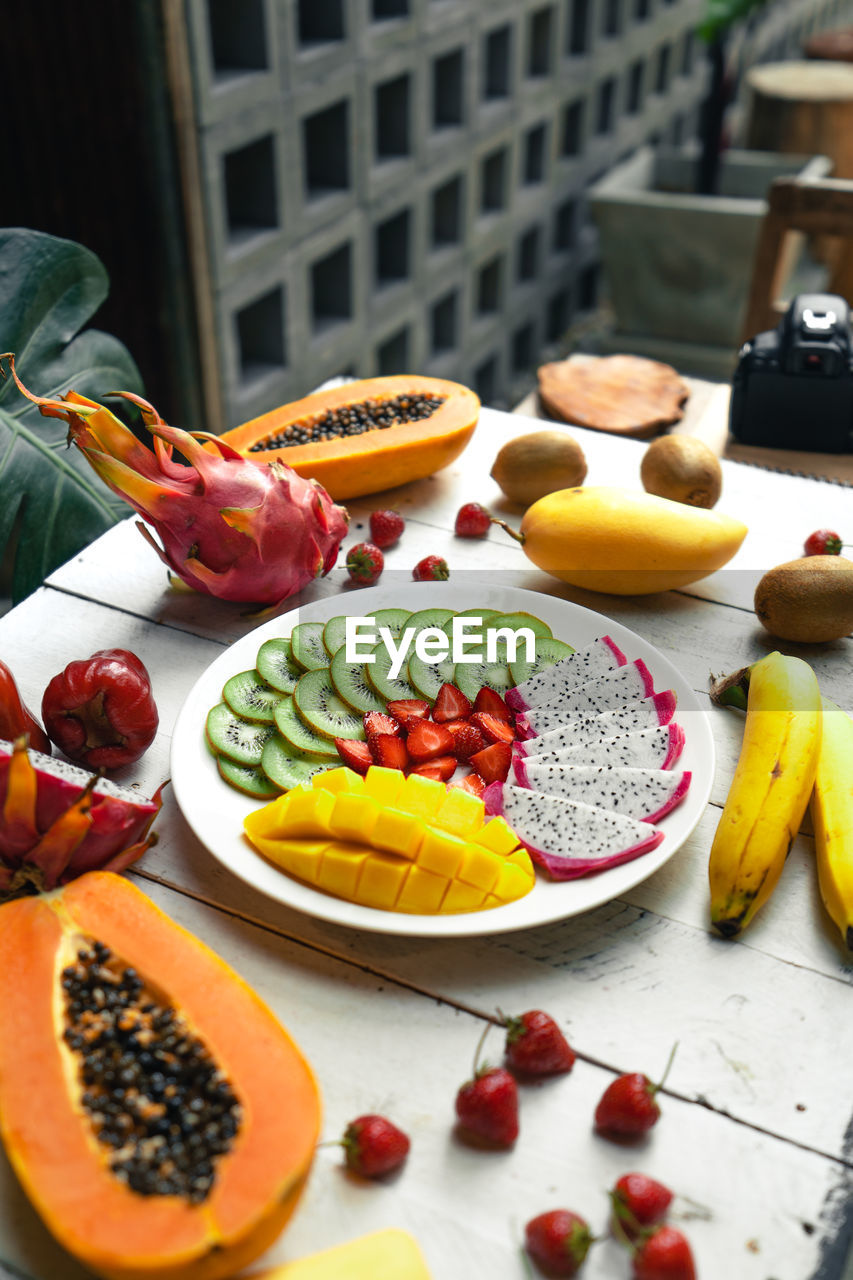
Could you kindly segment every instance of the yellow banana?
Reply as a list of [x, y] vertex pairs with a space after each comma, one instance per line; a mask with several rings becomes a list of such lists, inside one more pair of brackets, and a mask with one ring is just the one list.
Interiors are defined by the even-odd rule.
[[853, 947], [853, 719], [829, 700], [823, 698], [823, 730], [817, 770], [811, 801], [811, 809], [820, 892], [829, 915], [838, 927], [848, 947]]
[[750, 670], [746, 721], [741, 752], [732, 785], [712, 844], [709, 866], [712, 923], [724, 937], [733, 937], [744, 928], [772, 893], [806, 809], [816, 773], [821, 734], [821, 701], [815, 674], [804, 661], [775, 652], [758, 661]]

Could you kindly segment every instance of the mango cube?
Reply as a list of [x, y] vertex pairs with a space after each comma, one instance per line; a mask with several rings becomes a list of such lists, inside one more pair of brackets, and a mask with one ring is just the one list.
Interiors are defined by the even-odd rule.
[[412, 863], [390, 854], [373, 851], [363, 866], [359, 884], [357, 901], [363, 905], [386, 910], [394, 910], [404, 884], [413, 867]]
[[258, 837], [252, 841], [260, 852], [292, 876], [310, 883], [316, 883], [319, 877], [321, 865], [329, 838], [312, 841], [306, 840]]
[[458, 837], [433, 827], [427, 827], [417, 857], [417, 865], [425, 870], [443, 875], [450, 879], [455, 876], [460, 865], [467, 847], [465, 841]]
[[497, 881], [502, 863], [500, 856], [472, 843], [468, 843], [462, 861], [456, 874], [458, 879], [479, 889], [485, 893], [492, 890]]
[[311, 780], [311, 784], [314, 789], [320, 789], [337, 794], [344, 791], [355, 793], [364, 791], [364, 779], [353, 770], [347, 767], [341, 767], [315, 774]]
[[471, 837], [472, 841], [496, 852], [502, 854], [508, 854], [519, 846], [518, 838], [509, 826], [503, 817], [492, 817], [481, 830]]
[[411, 868], [397, 900], [396, 909], [404, 912], [422, 914], [434, 914], [440, 912], [442, 901], [448, 889], [448, 881], [447, 877], [434, 874], [415, 864]]
[[405, 780], [404, 776], [401, 771], [380, 766], [371, 766], [364, 777], [363, 784], [364, 794], [372, 797], [382, 806], [395, 806]]
[[336, 841], [329, 844], [324, 851], [320, 868], [319, 886], [336, 896], [352, 900], [356, 900], [359, 881], [365, 862], [370, 857], [370, 850], [364, 846]]
[[413, 860], [421, 844], [426, 827], [422, 820], [401, 810], [390, 808], [380, 809], [373, 831], [373, 842], [376, 847], [408, 859]]
[[405, 780], [396, 802], [396, 806], [416, 816], [428, 819], [436, 814], [446, 798], [447, 793], [444, 784], [434, 779], [430, 779], [417, 774], [411, 774]]
[[451, 833], [468, 838], [470, 834], [482, 826], [484, 818], [484, 805], [482, 800], [475, 796], [458, 788], [454, 788], [447, 793], [444, 801], [435, 816], [433, 825]]
[[473, 886], [455, 880], [450, 884], [442, 904], [442, 913], [460, 913], [478, 910], [483, 907], [484, 895], [482, 891]]
[[502, 902], [510, 902], [526, 895], [533, 887], [535, 878], [532, 872], [528, 875], [522, 867], [505, 861], [500, 868], [498, 876], [491, 892]]
[[365, 845], [371, 844], [373, 832], [380, 813], [378, 802], [370, 796], [358, 793], [342, 792], [336, 796], [329, 822], [331, 833], [339, 839], [360, 842]]

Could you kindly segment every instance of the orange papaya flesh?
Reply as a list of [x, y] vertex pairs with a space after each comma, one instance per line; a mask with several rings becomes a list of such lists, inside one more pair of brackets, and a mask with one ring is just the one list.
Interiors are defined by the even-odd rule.
[[[431, 474], [451, 463], [465, 448], [477, 424], [481, 401], [470, 389], [452, 381], [415, 375], [399, 375], [357, 381], [313, 394], [270, 411], [225, 433], [222, 438], [250, 459], [261, 463], [277, 459], [305, 477], [316, 479], [336, 501], [388, 489]], [[280, 447], [274, 442], [289, 430], [310, 432], [324, 414], [374, 402], [391, 402], [405, 396], [434, 396], [442, 402], [428, 417], [412, 421], [396, 421], [393, 426], [366, 430], [359, 433]]]
[[[58, 1241], [94, 1273], [115, 1280], [224, 1280], [248, 1264], [274, 1242], [294, 1209], [310, 1167], [319, 1131], [320, 1103], [314, 1076], [297, 1046], [249, 986], [205, 945], [173, 922], [125, 878], [106, 872], [92, 872], [49, 894], [17, 900], [0, 906], [0, 1131], [9, 1159], [32, 1203]], [[62, 1039], [67, 1019], [61, 972], [92, 941], [100, 941], [144, 980], [146, 994], [175, 1010], [208, 1051], [238, 1098], [240, 1120], [231, 1146], [213, 1160], [215, 1174], [209, 1194], [199, 1204], [177, 1194], [140, 1194], [118, 1178], [109, 1165], [111, 1149], [98, 1141], [92, 1120], [83, 1107], [80, 1059]]]

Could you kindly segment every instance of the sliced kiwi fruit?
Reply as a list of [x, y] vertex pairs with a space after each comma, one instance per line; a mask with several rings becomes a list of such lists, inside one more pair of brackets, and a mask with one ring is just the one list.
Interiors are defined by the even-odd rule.
[[399, 639], [406, 627], [410, 625], [410, 620], [414, 615], [410, 611], [400, 608], [388, 608], [375, 611], [372, 615], [377, 629], [382, 626], [387, 627], [391, 632], [394, 639]]
[[345, 642], [347, 617], [343, 615], [332, 617], [323, 628], [323, 644], [328, 654], [331, 658]]
[[331, 679], [328, 669], [308, 671], [299, 681], [293, 695], [295, 706], [301, 718], [318, 733], [330, 739], [337, 737], [364, 740], [365, 736], [362, 716], [339, 696]]
[[260, 646], [256, 659], [256, 668], [259, 674], [271, 687], [284, 693], [292, 693], [298, 680], [303, 673], [303, 669], [293, 660], [290, 639], [281, 637], [268, 640]]
[[279, 733], [290, 745], [296, 751], [309, 753], [337, 760], [338, 754], [333, 742], [327, 737], [319, 733], [307, 724], [297, 712], [293, 698], [288, 696], [275, 709], [275, 726]]
[[273, 688], [254, 670], [241, 672], [233, 676], [225, 683], [222, 693], [223, 699], [235, 714], [245, 720], [263, 723], [272, 723], [274, 707], [284, 694]]
[[489, 618], [488, 625], [489, 629], [496, 628], [511, 628], [515, 630], [526, 628], [532, 631], [535, 636], [546, 638], [552, 637], [552, 630], [548, 624], [534, 615], [523, 611], [514, 613], [497, 614]]
[[[271, 780], [260, 767], [242, 765], [223, 755], [217, 755], [217, 766], [221, 776], [230, 786], [247, 795], [260, 799], [270, 799], [280, 794], [282, 788]], [[275, 735], [266, 743], [266, 747], [279, 736]]]
[[473, 702], [482, 687], [489, 687], [503, 696], [513, 683], [507, 663], [503, 661], [489, 662], [484, 660], [476, 663], [457, 663], [454, 670], [453, 684]]
[[385, 712], [387, 703], [374, 690], [367, 679], [364, 665], [347, 663], [345, 649], [342, 645], [331, 660], [329, 672], [336, 691], [350, 706], [362, 713], [373, 711]]
[[274, 786], [276, 791], [282, 790], [287, 791], [308, 781], [317, 773], [336, 767], [341, 761], [320, 758], [297, 750], [279, 734], [274, 734], [266, 743], [262, 754], [261, 769], [269, 784]]
[[452, 682], [454, 677], [454, 664], [451, 657], [437, 663], [430, 663], [426, 662], [415, 654], [410, 659], [408, 665], [408, 678], [417, 695], [429, 701], [434, 702], [442, 685], [446, 682]]
[[[387, 701], [415, 698], [418, 696], [408, 680], [401, 674], [394, 678], [390, 677], [390, 670], [393, 660], [384, 643], [380, 643], [373, 650], [374, 662], [365, 664], [365, 672], [370, 683], [379, 695]], [[405, 665], [400, 669], [405, 672]]]
[[292, 656], [296, 663], [306, 671], [326, 668], [330, 660], [323, 639], [324, 625], [318, 622], [299, 623], [294, 627], [290, 638]]
[[213, 707], [208, 714], [206, 724], [206, 735], [214, 752], [223, 754], [238, 763], [250, 766], [259, 766], [264, 744], [274, 731], [273, 724], [252, 723], [236, 715], [227, 704], [223, 702]]
[[448, 635], [452, 634], [453, 617], [481, 617], [487, 626], [492, 618], [498, 616], [498, 610], [487, 608], [471, 608], [473, 609], [464, 610], [452, 615], [441, 627]]
[[564, 658], [575, 652], [574, 648], [566, 643], [555, 638], [537, 638], [536, 647], [536, 659], [531, 662], [524, 657], [519, 656], [516, 660], [509, 663], [509, 670], [514, 685], [518, 685]]
[[421, 610], [411, 614], [406, 623], [406, 629], [414, 628], [416, 633], [427, 628], [443, 628], [456, 615], [454, 610], [438, 607]]

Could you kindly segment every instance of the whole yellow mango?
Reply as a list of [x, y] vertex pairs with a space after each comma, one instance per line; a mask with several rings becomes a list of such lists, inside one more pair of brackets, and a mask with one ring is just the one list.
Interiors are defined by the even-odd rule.
[[526, 554], [539, 568], [572, 585], [617, 595], [646, 594], [685, 586], [719, 569], [735, 555], [748, 531], [745, 524], [712, 510], [697, 508], [646, 493], [614, 487], [599, 486], [565, 489], [548, 494], [527, 509], [521, 524], [521, 539]]

